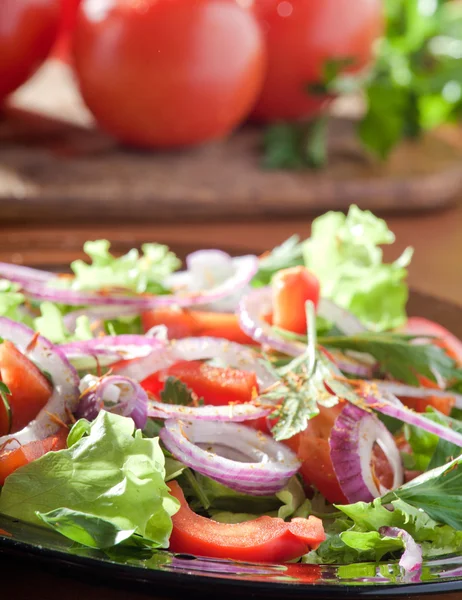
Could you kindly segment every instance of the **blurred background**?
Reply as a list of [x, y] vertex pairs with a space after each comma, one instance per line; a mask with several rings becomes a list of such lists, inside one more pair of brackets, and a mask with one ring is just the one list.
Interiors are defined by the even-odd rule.
[[419, 245], [413, 273], [419, 286], [431, 292], [440, 279], [451, 298], [461, 296], [453, 275], [460, 271], [462, 207], [462, 2], [450, 0], [0, 0], [0, 259], [46, 265], [76, 257], [83, 242], [90, 237], [110, 237], [120, 252], [147, 239], [186, 245], [232, 245], [240, 249], [267, 249], [294, 232], [307, 236], [312, 215], [332, 209], [346, 210], [351, 203], [391, 216], [391, 227], [398, 233], [398, 246]]

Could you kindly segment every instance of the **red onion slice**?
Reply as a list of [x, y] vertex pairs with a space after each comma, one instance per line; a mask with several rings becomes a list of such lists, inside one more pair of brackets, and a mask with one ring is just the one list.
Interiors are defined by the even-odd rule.
[[372, 471], [371, 463], [374, 443], [378, 444], [387, 458], [393, 470], [393, 490], [403, 483], [403, 470], [399, 451], [392, 436], [384, 425], [378, 420], [376, 416], [361, 409], [353, 404], [347, 403], [337, 418], [330, 436], [330, 454], [336, 475], [343, 493], [350, 503], [362, 501], [369, 502], [389, 491], [380, 485], [380, 490], [376, 485]]
[[266, 314], [271, 314], [273, 310], [272, 303], [272, 292], [270, 287], [264, 287], [259, 289], [253, 290], [240, 301], [238, 312], [241, 329], [250, 337], [263, 346], [267, 346], [290, 356], [299, 356], [305, 352], [306, 346], [302, 343], [295, 341], [289, 341], [277, 334], [271, 326], [263, 318]]
[[165, 343], [154, 337], [149, 337], [144, 335], [124, 334], [125, 335], [99, 337], [90, 340], [70, 342], [59, 346], [60, 349], [73, 364], [80, 369], [87, 368], [94, 368], [96, 363], [102, 366], [107, 366], [122, 360], [130, 360], [145, 357], [149, 355], [156, 349], [160, 349], [164, 347]]
[[192, 337], [172, 341], [165, 346], [157, 348], [146, 357], [125, 365], [120, 368], [116, 368], [117, 374], [125, 375], [138, 381], [142, 381], [150, 375], [175, 363], [182, 360], [203, 360], [216, 358], [222, 361], [226, 365], [245, 371], [255, 372], [260, 389], [265, 390], [276, 382], [273, 375], [264, 365], [255, 351], [240, 344], [217, 338], [205, 337]]
[[89, 375], [81, 379], [80, 388], [82, 394], [75, 414], [79, 418], [84, 418], [90, 421], [94, 420], [102, 409], [112, 413], [132, 418], [137, 428], [142, 429], [146, 426], [148, 397], [144, 389], [136, 382], [126, 377], [118, 376], [108, 376], [99, 378]]
[[155, 296], [151, 295], [134, 295], [115, 293], [98, 293], [56, 288], [51, 287], [52, 280], [47, 284], [34, 280], [27, 282], [22, 282], [23, 292], [39, 300], [47, 300], [68, 305], [79, 305], [102, 306], [116, 305], [135, 308], [140, 311], [156, 307], [176, 305], [183, 307], [207, 304], [211, 303], [231, 295], [249, 283], [252, 278], [258, 270], [258, 257], [251, 255], [240, 257], [238, 266], [233, 275], [224, 282], [211, 289], [198, 292], [180, 292], [176, 294]]
[[184, 422], [177, 420], [167, 420], [164, 427], [159, 433], [164, 444], [174, 457], [195, 470], [224, 484], [232, 489], [255, 495], [266, 495], [278, 492], [298, 470], [300, 463], [293, 452], [270, 437], [250, 428], [232, 423], [198, 421]]
[[[32, 329], [2, 316], [0, 322], [0, 337], [9, 340], [23, 353], [42, 370], [50, 374], [53, 386], [53, 392], [46, 405], [39, 413], [35, 419], [21, 431], [0, 438], [0, 446], [8, 442], [8, 449], [12, 449], [19, 444], [23, 444], [45, 438], [51, 435], [59, 429], [57, 421], [68, 422], [70, 413], [74, 411], [77, 406], [79, 397], [79, 378], [74, 368], [69, 362], [63, 353], [46, 338], [39, 336]], [[55, 421], [50, 415], [56, 416]]]
[[222, 406], [214, 406], [210, 405], [195, 407], [172, 405], [156, 401], [149, 401], [148, 416], [153, 418], [164, 419], [179, 419], [213, 421], [240, 422], [256, 419], [267, 416], [274, 410], [274, 407], [265, 407], [250, 403], [240, 404], [233, 404]]
[[13, 264], [0, 262], [0, 277], [7, 279], [20, 284], [27, 284], [31, 282], [42, 283], [46, 283], [56, 278], [56, 274], [50, 272]]
[[422, 414], [417, 413], [403, 405], [396, 396], [386, 391], [379, 391], [374, 384], [369, 384], [364, 381], [364, 388], [361, 392], [365, 401], [370, 408], [376, 411], [422, 429], [456, 445], [462, 448], [462, 434], [442, 425], [430, 420]]
[[396, 527], [382, 527], [378, 530], [380, 534], [388, 537], [401, 538], [405, 547], [404, 551], [399, 562], [399, 566], [402, 567], [405, 571], [410, 572], [420, 571], [422, 566], [422, 550], [420, 545], [416, 543], [412, 536], [404, 530]]
[[456, 407], [458, 408], [462, 408], [462, 395], [450, 390], [442, 390], [430, 388], [426, 388], [411, 386], [403, 384], [385, 381], [374, 381], [373, 384], [380, 392], [389, 392], [394, 395], [399, 397], [420, 398], [429, 398], [433, 397], [444, 398], [454, 398]]

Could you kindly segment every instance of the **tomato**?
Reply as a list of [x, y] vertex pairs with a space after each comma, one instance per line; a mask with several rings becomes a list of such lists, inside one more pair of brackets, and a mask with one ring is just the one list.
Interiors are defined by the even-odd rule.
[[237, 315], [228, 313], [219, 313], [203, 311], [192, 311], [185, 309], [174, 307], [176, 308], [158, 308], [142, 313], [142, 320], [143, 328], [145, 332], [155, 326], [164, 325], [167, 327], [169, 339], [178, 339], [191, 336], [207, 336], [221, 338], [243, 344], [254, 344], [255, 342], [242, 331], [240, 327]]
[[431, 341], [444, 349], [450, 357], [454, 359], [462, 367], [462, 341], [455, 336], [444, 327], [432, 321], [419, 317], [410, 317], [404, 327], [399, 331], [414, 335], [435, 336], [436, 339]]
[[[329, 502], [343, 504], [348, 502], [341, 489], [334, 470], [330, 454], [330, 434], [335, 422], [343, 407], [343, 403], [341, 402], [332, 408], [319, 407], [319, 415], [310, 420], [306, 429], [285, 442], [298, 456], [302, 463], [300, 473], [306, 485], [314, 485]], [[386, 488], [390, 489], [393, 481], [393, 473], [390, 465], [385, 455], [378, 445], [374, 446], [371, 467], [376, 477]]]
[[264, 516], [254, 520], [237, 524], [223, 524], [198, 515], [189, 508], [179, 484], [170, 481], [169, 486], [172, 495], [178, 499], [181, 505], [180, 510], [172, 517], [173, 529], [170, 539], [170, 551], [185, 553], [201, 556], [257, 562], [284, 562], [300, 557], [311, 549], [316, 549], [325, 538], [322, 522], [315, 517], [293, 519], [289, 524], [280, 519]]
[[79, 10], [74, 42], [75, 67], [83, 98], [101, 126], [123, 142], [146, 148], [188, 146], [227, 135], [247, 116], [261, 88], [264, 74], [265, 54], [261, 31], [253, 15], [233, 0], [107, 0], [103, 4], [98, 0], [84, 0]]
[[61, 429], [58, 433], [43, 440], [31, 442], [20, 447], [10, 451], [6, 450], [0, 451], [0, 486], [4, 484], [6, 477], [21, 467], [39, 458], [48, 452], [60, 450], [66, 448], [67, 437], [69, 433], [67, 429]]
[[258, 385], [255, 373], [243, 371], [236, 369], [215, 367], [199, 361], [181, 361], [146, 378], [141, 384], [146, 390], [156, 395], [163, 389], [164, 381], [170, 376], [176, 377], [186, 384], [198, 397], [204, 399], [205, 404], [216, 405], [225, 405], [229, 403], [241, 403], [250, 402], [258, 392]]
[[350, 71], [358, 71], [371, 61], [373, 45], [383, 30], [382, 0], [354, 0], [354, 7], [351, 0], [255, 0], [254, 9], [264, 31], [268, 53], [268, 68], [263, 90], [253, 112], [253, 118], [260, 121], [292, 120], [318, 113], [328, 98], [309, 92], [309, 85], [323, 83], [324, 66], [328, 61], [352, 60]]
[[[11, 395], [6, 396], [11, 409], [11, 425], [10, 432], [14, 433], [22, 429], [37, 416], [38, 412], [45, 406], [52, 392], [52, 387], [50, 383], [37, 367], [9, 341], [5, 340], [0, 345], [0, 379], [9, 388]], [[0, 431], [1, 435], [9, 431]]]
[[285, 329], [298, 334], [306, 334], [307, 327], [305, 303], [310, 299], [316, 307], [319, 301], [320, 293], [320, 285], [316, 276], [303, 266], [298, 266], [279, 271], [273, 278], [272, 283], [272, 297], [273, 309], [272, 324], [280, 328]]
[[61, 0], [62, 8], [62, 15], [60, 28], [57, 41], [53, 49], [53, 57], [58, 58], [64, 61], [69, 61], [70, 57], [72, 38], [75, 27], [77, 17], [77, 13], [81, 0]]
[[60, 16], [60, 0], [1, 0], [0, 5], [0, 102], [29, 78], [45, 59], [51, 48], [58, 31]]

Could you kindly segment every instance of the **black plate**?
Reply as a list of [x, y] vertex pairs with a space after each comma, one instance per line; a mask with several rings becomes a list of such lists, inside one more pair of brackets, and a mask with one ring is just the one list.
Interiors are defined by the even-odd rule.
[[[108, 554], [88, 549], [75, 549], [69, 540], [50, 531], [0, 515], [0, 570], [6, 573], [10, 570], [16, 571], [19, 565], [26, 572], [29, 564], [38, 569], [40, 563], [45, 569], [70, 577], [76, 581], [87, 580], [109, 586], [147, 592], [154, 597], [178, 597], [186, 595], [190, 598], [234, 598], [245, 595], [257, 598], [354, 598], [406, 598], [411, 595], [415, 598], [430, 594], [456, 599], [462, 590], [462, 555], [447, 556], [426, 562], [420, 575], [404, 574], [396, 564], [374, 564], [368, 563], [344, 566], [282, 565], [261, 565], [191, 557], [163, 552], [127, 554], [119, 549]], [[409, 313], [427, 317], [444, 325], [462, 338], [462, 309], [449, 303], [413, 292], [409, 304]]]

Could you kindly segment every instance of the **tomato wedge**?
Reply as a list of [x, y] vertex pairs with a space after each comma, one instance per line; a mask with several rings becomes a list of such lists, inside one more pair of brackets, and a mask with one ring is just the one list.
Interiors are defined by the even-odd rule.
[[[52, 392], [51, 384], [38, 368], [8, 340], [4, 340], [0, 345], [0, 379], [9, 389], [11, 393], [7, 398], [11, 411], [11, 426], [10, 431], [0, 431], [0, 435], [21, 430], [32, 420], [36, 417], [38, 413], [46, 404]], [[0, 424], [5, 422], [0, 416]]]
[[[319, 406], [320, 411], [319, 415], [310, 420], [305, 430], [286, 441], [287, 445], [297, 454], [302, 463], [300, 473], [305, 483], [316, 487], [329, 502], [341, 504], [349, 504], [342, 491], [334, 470], [330, 454], [330, 434], [336, 419], [343, 407], [343, 403], [341, 402], [335, 406], [330, 408]], [[377, 479], [386, 487], [390, 488], [393, 481], [393, 473], [387, 458], [377, 444], [374, 448], [371, 460], [371, 467]]]
[[201, 337], [206, 336], [222, 338], [235, 342], [243, 344], [254, 344], [255, 342], [242, 331], [240, 327], [237, 315], [230, 313], [219, 313], [204, 311], [192, 311], [180, 308], [158, 308], [147, 311], [142, 314], [142, 320], [143, 328], [145, 332], [155, 326], [164, 325], [167, 327], [168, 333], [170, 339], [179, 339], [191, 336]]
[[277, 327], [299, 334], [305, 334], [307, 329], [305, 303], [310, 299], [316, 307], [319, 301], [320, 293], [320, 285], [316, 276], [303, 266], [298, 266], [279, 271], [273, 278], [272, 283], [273, 309], [272, 324]]
[[8, 476], [19, 468], [39, 458], [48, 452], [60, 450], [65, 448], [68, 434], [68, 430], [63, 428], [57, 433], [43, 440], [31, 442], [20, 447], [10, 451], [6, 450], [0, 453], [0, 486], [4, 484], [5, 480]]
[[196, 514], [189, 507], [177, 482], [169, 482], [170, 492], [181, 504], [180, 510], [172, 517], [173, 529], [170, 539], [170, 551], [186, 553], [202, 556], [257, 562], [283, 562], [298, 558], [311, 549], [316, 549], [325, 538], [324, 530], [321, 520], [315, 517], [304, 519], [293, 519], [289, 524], [281, 519], [266, 516], [247, 522], [236, 524], [223, 524]]
[[165, 380], [169, 377], [176, 377], [188, 386], [199, 398], [203, 398], [205, 403], [218, 406], [233, 403], [241, 403], [250, 402], [258, 391], [258, 385], [255, 373], [243, 371], [236, 369], [215, 367], [199, 361], [181, 361], [166, 369], [156, 372], [141, 382], [143, 389], [157, 396], [163, 388]]

